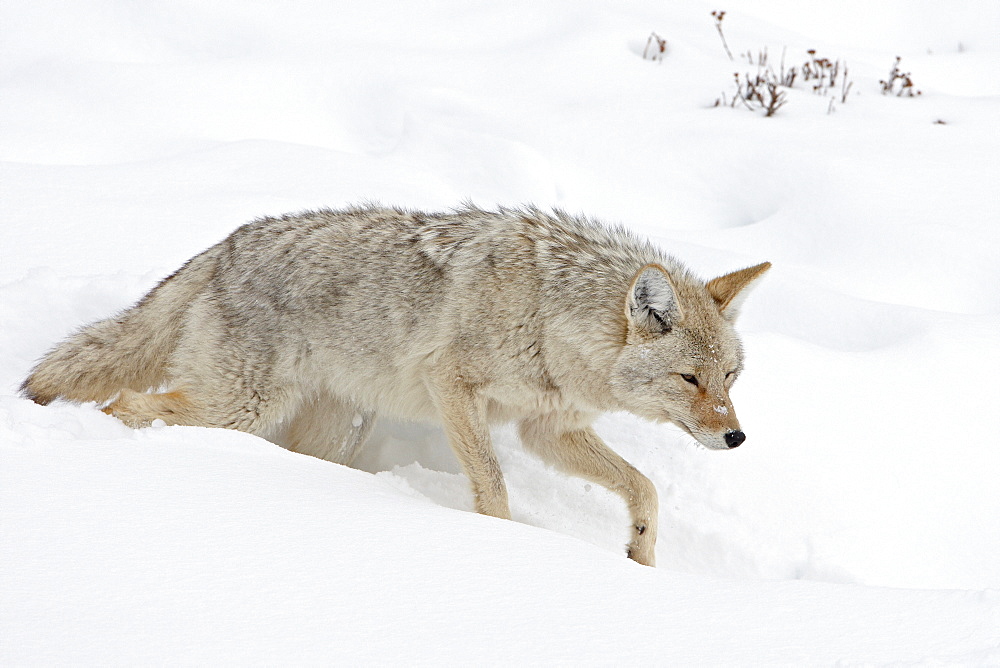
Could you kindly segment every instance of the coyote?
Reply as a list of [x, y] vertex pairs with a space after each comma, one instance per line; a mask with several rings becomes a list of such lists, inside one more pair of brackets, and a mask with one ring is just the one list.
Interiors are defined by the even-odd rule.
[[748, 287], [771, 266], [767, 262], [702, 282], [671, 257], [625, 230], [555, 211], [530, 208], [488, 211], [470, 206], [448, 213], [426, 213], [370, 206], [257, 219], [192, 259], [125, 312], [81, 329], [44, 356], [21, 386], [22, 394], [43, 405], [57, 399], [108, 403], [103, 410], [135, 428], [154, 422], [235, 429], [265, 437], [291, 450], [350, 465], [380, 415], [440, 422], [471, 485], [478, 513], [509, 519], [507, 490], [491, 442], [489, 425], [516, 420], [523, 445], [564, 471], [593, 481], [623, 495], [632, 517], [629, 558], [653, 566], [658, 511], [655, 485], [603, 442], [590, 425], [604, 411], [627, 411], [649, 420], [675, 423], [708, 449], [733, 449], [745, 441], [727, 392], [743, 367], [743, 353], [732, 323]]

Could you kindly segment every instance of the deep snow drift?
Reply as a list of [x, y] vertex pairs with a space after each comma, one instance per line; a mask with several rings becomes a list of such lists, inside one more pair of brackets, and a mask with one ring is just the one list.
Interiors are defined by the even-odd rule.
[[[1000, 662], [1000, 451], [991, 434], [1000, 404], [1000, 219], [997, 215], [1000, 11], [994, 3], [731, 2], [727, 4], [521, 3], [477, 7], [442, 0], [412, 8], [391, 3], [176, 3], [133, 8], [106, 0], [61, 5], [11, 0], [0, 6], [0, 510], [0, 658], [5, 663], [299, 663], [331, 660], [609, 663], [625, 658], [651, 663]], [[520, 448], [510, 427], [494, 430], [516, 523], [471, 515], [471, 494], [438, 428], [388, 421], [381, 424], [356, 471], [289, 453], [248, 435], [175, 426], [134, 432], [90, 406], [36, 406], [15, 395], [33, 361], [74, 328], [126, 307], [181, 263], [254, 216], [368, 200], [417, 208], [534, 203], [620, 222], [650, 237], [705, 277], [768, 259], [775, 267], [749, 299], [740, 324], [748, 354], [747, 370], [731, 393], [749, 440], [732, 453], [705, 452], [678, 430], [612, 414], [597, 424], [607, 441], [656, 483], [662, 506], [657, 570], [640, 568], [624, 558], [625, 504], [607, 490], [552, 472]], [[792, 67], [816, 55], [847, 62], [852, 86], [847, 102], [814, 93], [800, 80], [775, 116], [712, 104], [734, 90], [733, 73], [757, 73], [743, 53], [763, 50]], [[878, 94], [896, 55], [922, 94], [912, 99]], [[668, 41], [662, 63], [641, 58], [653, 30]], [[728, 60], [710, 12], [719, 8], [735, 62]]]

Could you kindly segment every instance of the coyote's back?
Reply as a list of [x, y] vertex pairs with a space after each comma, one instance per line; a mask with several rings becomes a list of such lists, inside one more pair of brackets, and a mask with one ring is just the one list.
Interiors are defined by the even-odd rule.
[[138, 428], [160, 418], [167, 423], [239, 429], [269, 438], [291, 449], [342, 463], [351, 463], [379, 414], [440, 421], [472, 485], [478, 511], [509, 518], [505, 485], [490, 443], [489, 423], [516, 419], [524, 444], [563, 469], [623, 492], [634, 517], [630, 557], [652, 564], [656, 505], [653, 485], [602, 443], [589, 425], [601, 411], [626, 410], [653, 420], [675, 422], [710, 449], [737, 447], [744, 438], [727, 392], [742, 367], [742, 351], [732, 324], [745, 289], [770, 266], [766, 263], [703, 282], [656, 248], [624, 231], [557, 212], [550, 214], [532, 208], [489, 212], [472, 207], [440, 215], [364, 206], [261, 219], [248, 224], [192, 260], [121, 315], [85, 327], [48, 353], [23, 383], [23, 394], [42, 404], [57, 398], [108, 404], [103, 410]]

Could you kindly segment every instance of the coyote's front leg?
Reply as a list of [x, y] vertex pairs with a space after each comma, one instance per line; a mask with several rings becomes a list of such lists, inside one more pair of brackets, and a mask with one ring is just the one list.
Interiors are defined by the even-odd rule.
[[618, 493], [625, 499], [632, 517], [631, 539], [628, 545], [628, 556], [639, 563], [650, 566], [655, 566], [655, 545], [657, 533], [657, 492], [651, 481], [606, 445], [590, 427], [562, 431], [557, 429], [558, 421], [541, 419], [522, 422], [520, 432], [523, 443], [565, 472], [588, 479]]
[[456, 373], [439, 373], [432, 390], [449, 442], [472, 486], [477, 512], [504, 519], [510, 519], [508, 496], [503, 476], [494, 452], [487, 423], [485, 407], [472, 388], [461, 381]]

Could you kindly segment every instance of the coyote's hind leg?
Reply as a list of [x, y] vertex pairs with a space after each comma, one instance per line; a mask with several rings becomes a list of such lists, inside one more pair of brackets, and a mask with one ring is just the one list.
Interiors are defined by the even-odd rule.
[[150, 426], [153, 421], [159, 419], [169, 425], [182, 425], [233, 429], [268, 438], [287, 410], [286, 392], [271, 389], [266, 392], [260, 390], [228, 391], [205, 392], [186, 387], [162, 393], [142, 393], [123, 389], [117, 399], [102, 410], [116, 417], [130, 427], [137, 428]]
[[151, 394], [124, 389], [116, 399], [102, 411], [114, 416], [130, 427], [136, 428], [147, 427], [155, 420], [159, 419], [170, 425], [214, 426], [204, 423], [204, 412], [184, 391], [175, 391], [163, 393]]
[[350, 466], [369, 437], [376, 420], [374, 411], [363, 409], [353, 402], [342, 399], [328, 392], [324, 391], [303, 402], [294, 414], [283, 436], [279, 440], [280, 444], [292, 451]]

